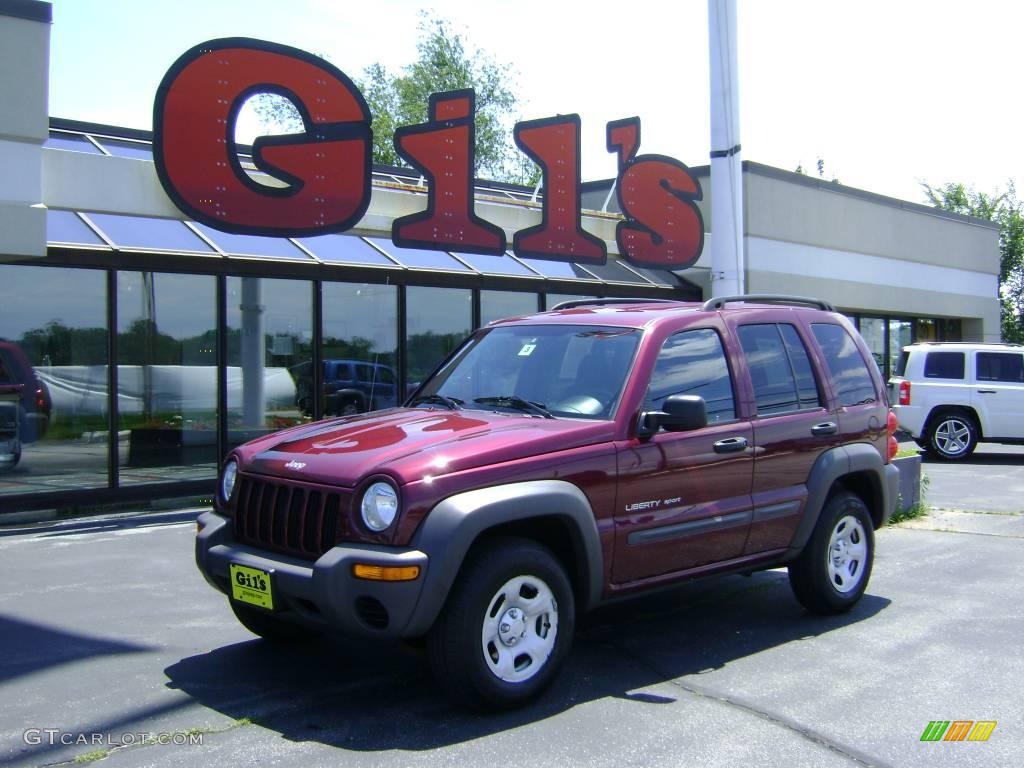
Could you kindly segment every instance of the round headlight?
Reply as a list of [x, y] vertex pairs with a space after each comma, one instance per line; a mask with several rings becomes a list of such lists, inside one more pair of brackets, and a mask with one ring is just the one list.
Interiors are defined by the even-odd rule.
[[368, 528], [375, 532], [383, 531], [392, 524], [397, 514], [398, 508], [398, 500], [397, 493], [391, 485], [385, 482], [375, 482], [367, 488], [363, 496], [361, 504], [361, 512], [363, 521]]
[[238, 466], [236, 461], [230, 460], [224, 465], [221, 477], [220, 488], [223, 500], [226, 502], [230, 500], [236, 483]]

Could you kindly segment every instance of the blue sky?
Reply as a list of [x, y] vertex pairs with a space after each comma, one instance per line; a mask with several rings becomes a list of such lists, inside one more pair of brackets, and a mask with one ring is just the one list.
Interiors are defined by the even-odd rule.
[[[449, 0], [428, 5], [402, 0], [372, 0], [362, 3], [320, 0], [53, 0], [50, 115], [148, 129], [156, 86], [176, 57], [195, 44], [216, 37], [241, 36], [277, 41], [325, 56], [356, 79], [368, 64], [378, 60], [396, 72], [414, 59], [419, 9], [427, 8], [450, 20], [470, 45], [513, 67], [523, 119], [578, 111], [582, 118], [583, 176], [587, 180], [614, 175], [614, 161], [605, 149], [604, 126], [610, 120], [639, 114], [643, 129], [641, 151], [669, 154], [690, 165], [706, 165], [709, 152], [707, 7], [706, 0], [558, 3], [542, 0]], [[738, 0], [741, 137], [744, 158], [790, 170], [800, 165], [814, 174], [817, 157], [824, 158], [827, 179], [921, 203], [920, 182], [962, 181], [984, 191], [1004, 189], [1010, 179], [1024, 179], [1024, 121], [1017, 91], [1020, 69], [1017, 48], [1024, 19], [1022, 4], [983, 0], [968, 3], [943, 0], [861, 0], [855, 3], [820, 0]]]

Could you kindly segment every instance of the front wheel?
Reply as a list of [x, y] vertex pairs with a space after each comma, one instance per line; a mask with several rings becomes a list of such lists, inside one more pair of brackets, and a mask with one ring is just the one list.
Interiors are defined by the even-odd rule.
[[428, 636], [428, 653], [435, 676], [458, 704], [470, 709], [507, 709], [526, 703], [552, 682], [569, 649], [573, 635], [575, 608], [571, 586], [562, 566], [547, 548], [526, 539], [500, 539], [475, 549], [468, 558], [438, 620]]
[[826, 504], [803, 552], [789, 567], [789, 577], [792, 589], [799, 602], [809, 611], [822, 614], [840, 613], [849, 610], [862, 596], [867, 586], [872, 568], [874, 551], [873, 524], [866, 506], [858, 496], [846, 491], [833, 495]]

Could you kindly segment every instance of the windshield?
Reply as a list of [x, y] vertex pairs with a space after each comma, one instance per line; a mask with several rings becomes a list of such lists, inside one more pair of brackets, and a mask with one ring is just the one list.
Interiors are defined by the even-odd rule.
[[469, 409], [513, 411], [546, 418], [557, 417], [611, 419], [640, 339], [640, 330], [611, 327], [553, 325], [527, 326], [500, 326], [482, 331], [463, 347], [418, 393], [412, 404], [442, 404]]

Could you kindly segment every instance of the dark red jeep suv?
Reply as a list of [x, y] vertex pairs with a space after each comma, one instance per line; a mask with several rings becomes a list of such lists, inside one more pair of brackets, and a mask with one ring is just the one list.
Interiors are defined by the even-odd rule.
[[577, 615], [613, 598], [705, 576], [787, 566], [795, 597], [812, 612], [833, 613], [850, 609], [866, 590], [873, 562], [875, 530], [886, 522], [896, 502], [895, 441], [885, 387], [864, 343], [849, 321], [824, 302], [796, 297], [746, 296], [691, 303], [612, 299], [570, 302], [550, 312], [495, 322], [471, 335], [400, 408], [309, 424], [259, 439], [234, 450], [223, 463], [215, 511], [200, 516], [196, 552], [198, 565], [211, 584], [228, 595], [233, 612], [248, 629], [272, 641], [295, 641], [324, 630], [424, 640], [432, 667], [456, 700], [470, 707], [510, 707], [530, 699], [551, 682], [568, 652]]

